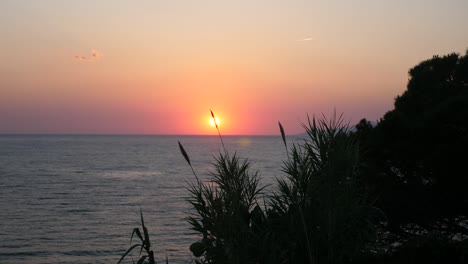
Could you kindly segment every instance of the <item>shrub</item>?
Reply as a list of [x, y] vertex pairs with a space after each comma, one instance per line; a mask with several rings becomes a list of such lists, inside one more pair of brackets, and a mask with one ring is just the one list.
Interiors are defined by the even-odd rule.
[[213, 181], [205, 184], [199, 181], [189, 186], [190, 196], [189, 201], [197, 213], [188, 217], [189, 222], [194, 230], [202, 235], [201, 241], [192, 244], [190, 248], [195, 257], [202, 257], [201, 261], [207, 263], [251, 263], [251, 252], [253, 247], [252, 216], [258, 209], [254, 210], [260, 190], [258, 186], [258, 178], [257, 173], [249, 173], [249, 161], [240, 161], [236, 155], [231, 156], [226, 153], [220, 155], [214, 164], [216, 170], [212, 173]]
[[344, 125], [341, 117], [332, 119], [308, 120], [308, 124], [303, 126], [308, 136], [299, 144], [295, 144], [291, 147], [288, 160], [282, 169], [287, 174], [287, 179], [278, 179], [275, 193], [271, 196], [270, 209], [267, 215], [276, 232], [277, 242], [283, 250], [281, 263], [341, 263], [349, 261], [360, 254], [368, 242], [374, 238], [375, 231], [374, 224], [380, 214], [377, 209], [372, 207], [368, 201], [361, 184], [359, 172], [359, 147], [349, 133], [348, 126]]

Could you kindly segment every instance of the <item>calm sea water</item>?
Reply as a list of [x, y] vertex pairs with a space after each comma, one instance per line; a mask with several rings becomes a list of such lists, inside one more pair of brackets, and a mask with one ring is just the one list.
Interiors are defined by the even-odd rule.
[[[189, 245], [198, 239], [184, 219], [191, 209], [185, 200], [187, 196], [187, 181], [194, 180], [191, 171], [180, 153], [177, 142], [181, 141], [190, 156], [195, 169], [200, 178], [207, 180], [213, 158], [221, 149], [219, 138], [210, 136], [70, 136], [44, 135], [10, 136], [2, 135], [0, 139], [0, 263], [116, 263], [129, 246], [132, 229], [139, 226], [139, 209], [143, 210], [146, 224], [156, 251], [157, 260], [162, 261], [167, 253], [170, 263], [191, 263]], [[239, 136], [228, 136], [223, 138], [228, 149], [252, 161], [252, 169], [260, 171], [263, 185], [273, 182], [275, 177], [283, 176], [280, 170], [286, 156], [281, 137]]]

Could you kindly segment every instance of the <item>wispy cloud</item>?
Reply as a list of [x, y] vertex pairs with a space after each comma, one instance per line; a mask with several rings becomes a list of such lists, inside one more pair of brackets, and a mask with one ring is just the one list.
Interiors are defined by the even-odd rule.
[[74, 57], [75, 60], [80, 61], [93, 61], [100, 60], [103, 56], [104, 55], [100, 52], [94, 49], [91, 50], [91, 54], [90, 56], [76, 55]]
[[298, 39], [297, 41], [303, 42], [304, 41], [310, 41], [314, 39], [315, 38], [309, 37], [305, 37], [307, 38]]
[[74, 58], [75, 60], [82, 61], [87, 61], [91, 59], [85, 56], [77, 55], [75, 55]]
[[93, 59], [98, 60], [104, 55], [102, 53], [98, 51], [93, 49], [91, 52], [91, 55]]

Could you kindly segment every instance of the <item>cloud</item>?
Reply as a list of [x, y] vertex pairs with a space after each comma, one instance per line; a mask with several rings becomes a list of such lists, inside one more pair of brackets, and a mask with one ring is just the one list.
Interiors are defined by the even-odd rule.
[[74, 55], [74, 59], [80, 61], [85, 61], [89, 60], [89, 58], [85, 56], [76, 55], [75, 57]]
[[308, 37], [306, 38], [296, 40], [299, 41], [310, 41], [314, 39], [312, 37]]
[[104, 55], [100, 52], [94, 49], [91, 50], [91, 55], [89, 56], [75, 55], [74, 58], [75, 60], [80, 61], [93, 61], [100, 60], [103, 56]]
[[104, 55], [102, 53], [98, 51], [93, 49], [91, 52], [92, 55], [91, 55], [93, 59], [98, 60]]

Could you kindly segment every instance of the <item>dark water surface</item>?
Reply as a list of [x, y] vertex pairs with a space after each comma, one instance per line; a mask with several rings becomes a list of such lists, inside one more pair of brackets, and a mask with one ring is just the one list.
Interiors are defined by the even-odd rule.
[[[116, 263], [128, 247], [132, 229], [139, 226], [139, 209], [142, 208], [158, 260], [163, 261], [167, 253], [170, 263], [191, 263], [189, 245], [197, 239], [184, 219], [191, 209], [185, 200], [187, 196], [186, 181], [194, 180], [191, 171], [180, 153], [177, 143], [179, 139], [189, 154], [195, 169], [201, 178], [206, 179], [214, 155], [220, 152], [221, 145], [218, 137], [210, 136], [96, 136], [18, 135], [12, 136], [0, 135], [0, 263]], [[281, 165], [286, 156], [281, 137], [245, 136], [228, 136], [224, 138], [227, 149], [253, 161], [252, 168], [261, 172], [262, 184], [272, 183], [275, 177], [282, 176]], [[130, 257], [126, 263], [132, 263]]]

